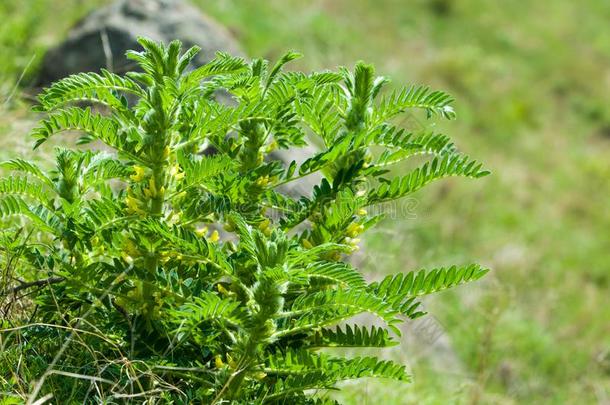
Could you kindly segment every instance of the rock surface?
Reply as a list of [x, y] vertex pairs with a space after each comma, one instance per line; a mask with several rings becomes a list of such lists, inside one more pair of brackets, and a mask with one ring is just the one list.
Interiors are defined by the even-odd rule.
[[84, 18], [69, 32], [67, 40], [47, 53], [44, 59], [37, 84], [40, 87], [48, 86], [53, 82], [74, 73], [93, 71], [99, 71], [102, 67], [117, 73], [123, 73], [135, 67], [125, 57], [125, 51], [132, 49], [141, 49], [136, 40], [138, 36], [145, 36], [157, 41], [168, 42], [175, 39], [181, 40], [186, 48], [196, 44], [202, 47], [202, 51], [194, 61], [194, 65], [198, 66], [212, 59], [219, 49], [235, 55], [243, 54], [237, 42], [226, 28], [219, 24], [190, 4], [181, 0], [119, 0], [108, 6], [95, 11]]

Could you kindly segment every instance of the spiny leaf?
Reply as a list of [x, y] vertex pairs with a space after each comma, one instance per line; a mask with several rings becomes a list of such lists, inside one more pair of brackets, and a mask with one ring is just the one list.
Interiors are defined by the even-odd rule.
[[243, 70], [248, 66], [243, 58], [232, 56], [224, 52], [217, 52], [215, 58], [208, 63], [192, 71], [186, 76], [188, 81], [192, 83], [195, 83], [212, 76], [238, 72]]
[[396, 317], [397, 311], [392, 306], [376, 296], [363, 290], [327, 290], [301, 296], [295, 300], [288, 315], [292, 316], [291, 329], [276, 333], [281, 336], [295, 333], [304, 329], [313, 329], [337, 323], [362, 313], [371, 313], [383, 320], [396, 333], [400, 335], [400, 331], [394, 325], [401, 321]]
[[110, 146], [120, 150], [125, 143], [125, 139], [122, 139], [119, 129], [119, 125], [116, 120], [92, 112], [90, 108], [82, 109], [76, 107], [72, 107], [52, 112], [47, 119], [43, 120], [39, 126], [32, 131], [32, 135], [36, 140], [35, 149], [46, 141], [53, 135], [60, 132], [73, 130], [84, 132], [93, 138], [98, 139]]
[[350, 359], [334, 357], [323, 353], [316, 354], [306, 350], [288, 350], [284, 353], [276, 353], [268, 357], [267, 362], [266, 372], [282, 375], [299, 375], [307, 379], [308, 374], [316, 372], [316, 377], [321, 379], [325, 378], [334, 382], [351, 379], [366, 377], [389, 378], [401, 381], [409, 381], [410, 377], [406, 372], [405, 366], [389, 361], [380, 360], [374, 357], [358, 357]]
[[343, 286], [356, 289], [364, 287], [365, 283], [363, 276], [356, 270], [347, 263], [335, 262], [314, 262], [303, 269], [304, 274], [310, 277], [317, 277], [327, 279], [337, 283]]
[[6, 161], [0, 163], [0, 168], [4, 168], [9, 170], [18, 171], [34, 176], [36, 178], [46, 185], [52, 188], [54, 187], [52, 180], [35, 164], [31, 162], [18, 158]]
[[49, 88], [44, 90], [39, 96], [40, 105], [44, 111], [48, 111], [62, 106], [69, 103], [80, 102], [85, 101], [98, 103], [121, 109], [125, 108], [124, 103], [115, 92], [119, 92], [132, 94], [142, 98], [143, 92], [140, 86], [135, 82], [129, 78], [120, 76], [102, 69], [101, 74], [93, 73], [78, 73], [70, 76], [55, 83]]
[[443, 267], [429, 270], [421, 270], [414, 272], [402, 273], [385, 277], [381, 282], [374, 282], [369, 286], [369, 290], [378, 296], [382, 297], [386, 300], [392, 301], [395, 298], [407, 298], [430, 294], [450, 288], [458, 285], [464, 283], [477, 280], [487, 273], [489, 270], [476, 264], [470, 264], [472, 265]]
[[33, 182], [24, 177], [10, 177], [8, 178], [0, 179], [0, 194], [20, 195], [44, 205], [48, 204], [50, 196], [48, 189], [43, 186], [42, 184]]
[[387, 330], [383, 328], [374, 326], [368, 327], [356, 325], [346, 325], [343, 329], [338, 325], [335, 330], [324, 328], [314, 334], [310, 344], [311, 347], [339, 347], [343, 348], [352, 347], [388, 347], [396, 345], [400, 343], [391, 338]]
[[12, 195], [7, 195], [5, 196], [0, 196], [0, 218], [4, 218], [15, 215], [23, 216], [28, 218], [35, 222], [38, 227], [45, 231], [53, 233], [57, 235], [61, 232], [61, 222], [54, 213], [41, 205], [31, 207], [20, 197]]
[[373, 126], [377, 125], [392, 118], [398, 114], [412, 108], [424, 109], [429, 115], [436, 114], [440, 115], [445, 118], [450, 119], [455, 118], [455, 113], [450, 104], [453, 102], [453, 98], [449, 95], [441, 91], [432, 91], [426, 86], [414, 86], [406, 87], [394, 91], [388, 96], [382, 98], [378, 106], [374, 109], [370, 123]]
[[240, 325], [247, 321], [248, 317], [240, 302], [231, 299], [219, 297], [216, 293], [208, 292], [204, 292], [199, 296], [193, 298], [191, 302], [185, 303], [176, 310], [172, 312], [173, 316], [173, 321], [180, 324], [185, 321], [193, 326], [195, 326], [205, 321], [212, 320], [216, 320], [220, 322], [227, 321]]
[[114, 157], [106, 154], [98, 154], [98, 156], [91, 161], [84, 171], [82, 177], [85, 183], [90, 186], [94, 183], [107, 181], [111, 179], [124, 179], [128, 177], [132, 170], [125, 164]]
[[266, 88], [268, 88], [270, 84], [274, 81], [276, 77], [283, 67], [285, 65], [291, 61], [295, 60], [302, 57], [303, 55], [297, 52], [293, 51], [288, 51], [282, 56], [274, 66], [270, 72], [268, 76], [266, 84]]
[[368, 288], [369, 292], [390, 304], [392, 308], [398, 311], [403, 315], [412, 319], [422, 316], [425, 313], [418, 311], [420, 304], [415, 299], [422, 295], [427, 295], [453, 287], [457, 285], [478, 279], [489, 271], [478, 265], [468, 265], [463, 267], [453, 266], [446, 268], [440, 268], [427, 271], [423, 270], [416, 272], [410, 272], [405, 274], [389, 275], [380, 282], [374, 282]]
[[470, 159], [466, 156], [462, 156], [458, 154], [447, 154], [440, 158], [436, 156], [431, 162], [427, 162], [422, 166], [413, 170], [407, 175], [393, 178], [391, 181], [383, 183], [368, 194], [368, 205], [375, 204], [400, 198], [420, 189], [435, 180], [452, 176], [458, 176], [475, 178], [479, 178], [488, 175], [489, 171], [482, 169], [482, 164]]

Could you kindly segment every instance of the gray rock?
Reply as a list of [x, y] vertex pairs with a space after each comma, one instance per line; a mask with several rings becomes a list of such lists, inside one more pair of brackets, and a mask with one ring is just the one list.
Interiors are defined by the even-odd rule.
[[182, 0], [119, 0], [106, 7], [96, 10], [79, 22], [69, 33], [66, 41], [49, 51], [45, 56], [37, 84], [40, 87], [48, 86], [53, 82], [74, 73], [96, 71], [104, 68], [120, 74], [134, 68], [133, 64], [125, 58], [125, 51], [132, 49], [142, 49], [137, 42], [137, 36], [145, 36], [157, 41], [168, 42], [175, 39], [181, 40], [186, 48], [196, 44], [202, 47], [202, 51], [194, 61], [194, 66], [200, 66], [214, 57], [216, 51], [223, 50], [235, 55], [243, 55], [239, 45], [227, 29], [204, 14], [197, 8]]
[[[279, 192], [294, 197], [307, 196], [311, 196], [314, 186], [320, 184], [322, 178], [321, 173], [317, 172], [310, 175], [292, 182], [290, 182], [282, 186], [278, 190]], [[279, 149], [274, 151], [270, 154], [270, 158], [276, 160], [280, 160], [289, 165], [294, 159], [300, 166], [306, 159], [315, 155], [319, 150], [309, 143], [308, 145], [301, 148], [293, 148], [289, 150], [283, 149]]]

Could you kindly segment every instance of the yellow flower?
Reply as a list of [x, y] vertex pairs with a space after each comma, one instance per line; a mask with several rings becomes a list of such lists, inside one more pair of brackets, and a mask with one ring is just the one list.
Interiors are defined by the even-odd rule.
[[262, 231], [263, 231], [269, 227], [270, 221], [268, 218], [265, 218], [258, 226], [258, 228]]
[[178, 211], [174, 210], [167, 215], [167, 219], [168, 223], [173, 224], [180, 222], [183, 214], [182, 211]]
[[170, 255], [166, 252], [161, 252], [160, 255], [160, 259], [161, 263], [165, 264], [166, 263], [171, 259]]
[[151, 177], [149, 180], [149, 187], [151, 196], [156, 197], [157, 193], [157, 190], [155, 182], [153, 178]]
[[260, 381], [261, 380], [263, 379], [268, 375], [264, 372], [260, 371], [253, 373], [253, 376], [255, 379]]
[[140, 201], [130, 195], [129, 195], [125, 198], [125, 202], [127, 206], [127, 210], [129, 213], [133, 213], [141, 215], [145, 214], [145, 211], [141, 209], [140, 205]]
[[270, 225], [270, 220], [267, 218], [265, 218], [258, 226], [258, 228], [262, 231], [264, 235], [269, 236], [271, 235], [272, 229]]
[[179, 181], [184, 178], [185, 174], [181, 171], [181, 167], [177, 164], [172, 166], [169, 172], [170, 176], [174, 178], [175, 180]]
[[367, 213], [368, 213], [366, 209], [362, 208], [357, 211], [357, 213], [358, 215], [363, 216], [367, 215]]
[[255, 183], [259, 186], [262, 187], [266, 186], [269, 182], [269, 176], [266, 175], [258, 178]]
[[198, 236], [202, 237], [208, 234], [208, 228], [204, 226], [203, 228], [196, 229], [195, 232], [197, 235]]
[[132, 167], [135, 173], [130, 176], [130, 179], [134, 181], [135, 182], [139, 182], [143, 180], [145, 176], [145, 169], [142, 167], [137, 165]]
[[231, 292], [226, 289], [221, 285], [223, 284], [217, 284], [217, 290], [222, 294], [226, 296], [227, 296], [231, 295]]
[[216, 230], [214, 230], [210, 236], [209, 239], [211, 242], [216, 242], [220, 239], [219, 232]]
[[133, 208], [138, 207], [138, 203], [137, 199], [136, 199], [130, 195], [128, 195], [125, 199], [125, 203], [126, 203], [128, 207]]
[[347, 236], [353, 238], [355, 237], [364, 231], [364, 226], [360, 224], [356, 223], [352, 223], [347, 227], [346, 232]]
[[357, 251], [360, 249], [358, 245], [359, 242], [360, 244], [360, 239], [356, 238], [354, 238], [346, 237], [344, 240], [345, 243], [351, 247], [351, 250], [352, 252]]
[[224, 363], [220, 355], [216, 355], [215, 358], [215, 365], [217, 368], [221, 368], [224, 367]]
[[267, 146], [266, 151], [268, 154], [276, 149], [277, 149], [278, 145], [276, 141], [274, 140]]

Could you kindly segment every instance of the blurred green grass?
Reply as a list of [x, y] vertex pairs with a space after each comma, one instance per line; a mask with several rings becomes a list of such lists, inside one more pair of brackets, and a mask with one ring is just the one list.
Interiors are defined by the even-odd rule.
[[[562, 0], [495, 2], [480, 0], [343, 0], [311, 1], [197, 0], [203, 9], [232, 30], [250, 55], [276, 58], [287, 49], [298, 49], [306, 55], [295, 67], [311, 70], [350, 64], [362, 59], [375, 64], [380, 74], [391, 76], [395, 83], [426, 83], [454, 94], [459, 120], [436, 125], [470, 153], [488, 164], [495, 174], [480, 181], [452, 180], [436, 185], [417, 196], [416, 218], [385, 221], [387, 232], [367, 238], [367, 250], [384, 252], [366, 269], [374, 274], [479, 260], [494, 271], [481, 283], [440, 295], [426, 305], [446, 329], [461, 363], [459, 371], [439, 369], [429, 357], [408, 346], [398, 354], [411, 364], [416, 379], [412, 386], [373, 381], [349, 385], [341, 396], [348, 403], [493, 403], [608, 403], [610, 399], [610, 277], [610, 75], [610, 3], [603, 0]], [[0, 54], [0, 141], [3, 145], [0, 157], [27, 152], [25, 130], [35, 117], [28, 113], [27, 103], [14, 93], [16, 82], [29, 83], [46, 48], [60, 40], [72, 23], [104, 1], [5, 0], [0, 3]]]

